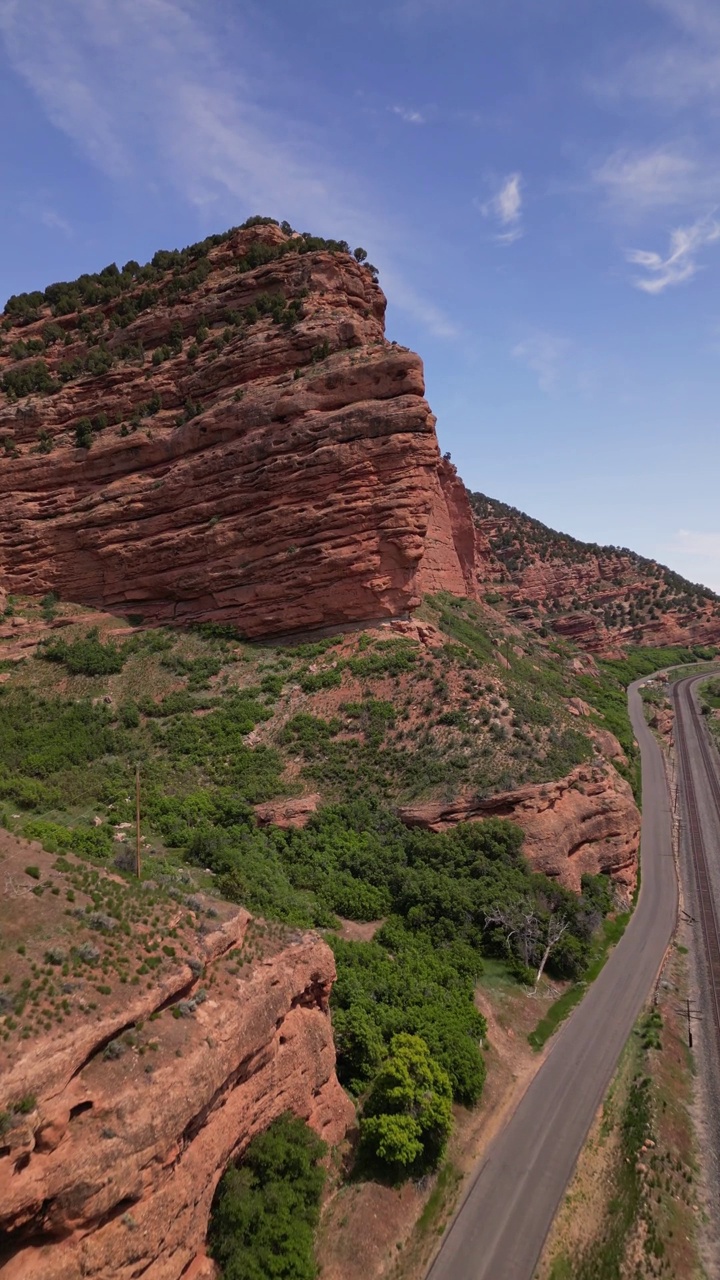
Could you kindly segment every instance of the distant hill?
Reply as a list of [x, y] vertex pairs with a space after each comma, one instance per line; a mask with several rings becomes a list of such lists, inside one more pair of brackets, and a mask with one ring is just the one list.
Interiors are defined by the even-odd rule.
[[610, 653], [628, 645], [709, 644], [720, 643], [720, 598], [708, 588], [692, 583], [671, 570], [626, 548], [588, 543], [552, 529], [516, 508], [477, 492], [469, 494], [478, 534], [478, 569], [481, 587], [488, 602], [537, 630], [552, 630], [593, 652]]

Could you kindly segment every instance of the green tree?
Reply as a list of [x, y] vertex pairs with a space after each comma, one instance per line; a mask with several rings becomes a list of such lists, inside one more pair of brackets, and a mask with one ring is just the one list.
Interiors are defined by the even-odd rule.
[[88, 449], [92, 446], [93, 438], [92, 424], [89, 418], [83, 417], [78, 421], [75, 431], [75, 444], [76, 448]]
[[385, 1047], [380, 1029], [377, 1024], [361, 1006], [356, 1005], [346, 1009], [339, 1009], [333, 1016], [333, 1035], [338, 1055], [342, 1055], [348, 1087], [354, 1092], [359, 1092], [367, 1081], [371, 1078], [383, 1059], [385, 1052]]
[[360, 1124], [362, 1143], [369, 1153], [398, 1173], [435, 1167], [441, 1158], [452, 1127], [452, 1089], [449, 1076], [431, 1056], [426, 1043], [421, 1037], [401, 1033], [392, 1038], [389, 1056], [379, 1071], [367, 1102]]
[[209, 1231], [210, 1252], [222, 1269], [223, 1280], [313, 1280], [318, 1272], [314, 1256], [314, 1237], [325, 1174], [319, 1162], [327, 1147], [302, 1120], [285, 1114], [251, 1142], [240, 1167], [230, 1167], [221, 1179], [212, 1208]]

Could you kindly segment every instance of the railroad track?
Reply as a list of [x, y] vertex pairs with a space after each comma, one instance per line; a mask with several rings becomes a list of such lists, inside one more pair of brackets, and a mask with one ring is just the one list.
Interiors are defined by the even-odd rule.
[[[696, 788], [692, 773], [692, 763], [688, 742], [686, 716], [695, 716], [692, 701], [691, 685], [683, 683], [676, 691], [676, 744], [681, 767], [680, 774], [692, 858], [695, 874], [699, 912], [705, 948], [709, 984], [712, 1000], [712, 1011], [717, 1035], [720, 1040], [720, 931], [709, 871], [706, 846], [698, 806]], [[697, 725], [695, 736], [713, 797], [720, 815], [720, 783], [710, 747], [702, 725]]]

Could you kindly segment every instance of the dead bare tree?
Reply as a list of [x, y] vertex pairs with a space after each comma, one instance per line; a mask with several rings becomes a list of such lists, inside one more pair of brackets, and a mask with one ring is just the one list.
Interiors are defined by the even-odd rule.
[[530, 967], [533, 962], [539, 936], [540, 921], [533, 903], [528, 899], [522, 899], [511, 906], [494, 906], [485, 918], [488, 925], [498, 924], [504, 932], [506, 947], [510, 952], [512, 939], [516, 938], [521, 957], [526, 967]]
[[508, 950], [512, 950], [512, 940], [516, 939], [522, 960], [526, 968], [534, 967], [540, 961], [531, 995], [535, 995], [547, 962], [553, 950], [568, 928], [570, 921], [561, 913], [553, 912], [545, 919], [538, 913], [534, 904], [528, 898], [508, 907], [494, 906], [486, 917], [486, 925], [500, 925], [505, 935], [505, 944]]
[[548, 918], [545, 948], [538, 969], [533, 990], [533, 996], [537, 993], [538, 986], [548, 959], [552, 951], [568, 928], [570, 922], [564, 915], [553, 912]]

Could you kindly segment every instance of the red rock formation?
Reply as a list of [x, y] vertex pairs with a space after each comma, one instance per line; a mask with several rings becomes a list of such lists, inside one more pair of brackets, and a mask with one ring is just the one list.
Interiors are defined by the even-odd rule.
[[[120, 1031], [116, 1020], [102, 1019], [65, 1036], [38, 1042], [3, 1079], [4, 1098], [37, 1093], [37, 1106], [29, 1115], [17, 1116], [0, 1149], [0, 1268], [5, 1280], [76, 1280], [77, 1276], [124, 1280], [143, 1274], [162, 1280], [204, 1274], [204, 1242], [214, 1189], [228, 1162], [242, 1153], [252, 1137], [288, 1108], [303, 1117], [330, 1143], [338, 1142], [354, 1117], [354, 1108], [338, 1084], [327, 1003], [335, 968], [331, 950], [315, 936], [302, 936], [256, 966], [248, 977], [238, 978], [235, 998], [213, 994], [187, 1020], [167, 1017], [151, 1026], [159, 1049], [142, 1060], [136, 1053], [107, 1061], [100, 1050]], [[192, 972], [181, 969], [174, 988], [149, 991], [125, 1009], [122, 1027], [131, 1024], [192, 984]], [[243, 911], [223, 934], [225, 947], [240, 939], [250, 917]]]
[[275, 825], [283, 828], [296, 827], [303, 827], [321, 803], [322, 798], [317, 792], [305, 796], [294, 798], [282, 798], [256, 805], [254, 809], [256, 819], [260, 826]]
[[[7, 452], [0, 470], [0, 589], [38, 595], [53, 590], [62, 598], [155, 622], [209, 619], [235, 623], [248, 636], [283, 633], [403, 614], [417, 606], [424, 585], [417, 568], [428, 557], [427, 580], [464, 595], [472, 590], [472, 528], [464, 490], [439, 455], [433, 416], [424, 398], [423, 369], [418, 356], [383, 339], [385, 299], [369, 271], [344, 252], [292, 253], [248, 271], [238, 269], [252, 245], [287, 242], [278, 226], [237, 232], [209, 252], [207, 279], [174, 301], [165, 296], [122, 328], [116, 302], [58, 319], [68, 345], [56, 341], [42, 353], [56, 391], [16, 397], [10, 381], [0, 399], [0, 431]], [[0, 356], [0, 376], [13, 379], [38, 357], [17, 360], [18, 342], [42, 344], [50, 314], [8, 332]], [[104, 349], [115, 360], [109, 371], [60, 382], [70, 363]], [[268, 314], [250, 322], [247, 309], [271, 296], [301, 305], [302, 311], [276, 323]], [[89, 449], [74, 447], [79, 422], [105, 420]], [[168, 271], [158, 287], [167, 291], [175, 277]]]
[[674, 707], [669, 704], [665, 706], [656, 706], [652, 707], [651, 716], [649, 723], [661, 736], [671, 740], [674, 729]]
[[491, 817], [507, 818], [521, 826], [525, 835], [523, 851], [535, 869], [561, 881], [565, 886], [579, 893], [583, 873], [610, 874], [626, 895], [632, 894], [636, 880], [640, 820], [630, 787], [612, 766], [590, 766], [582, 765], [560, 781], [528, 786], [479, 800], [460, 800], [446, 806], [431, 803], [399, 809], [399, 816], [407, 823], [439, 832], [462, 821]]

